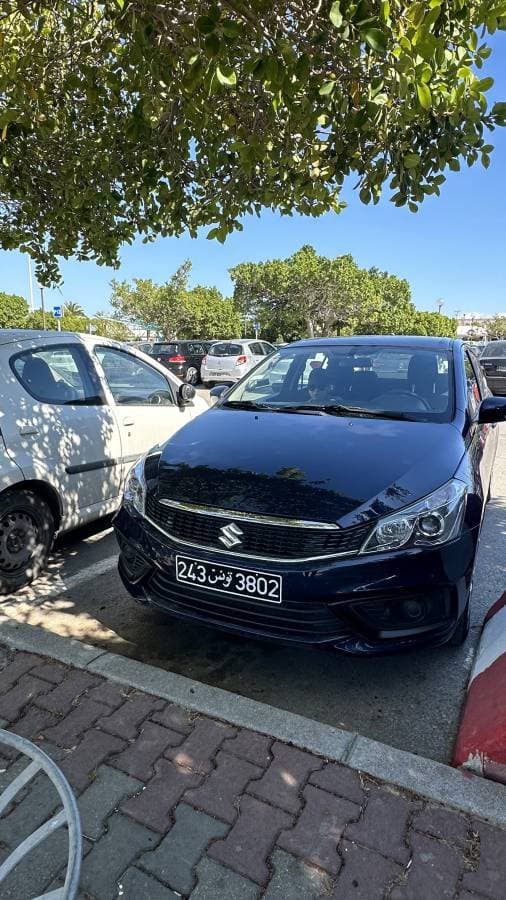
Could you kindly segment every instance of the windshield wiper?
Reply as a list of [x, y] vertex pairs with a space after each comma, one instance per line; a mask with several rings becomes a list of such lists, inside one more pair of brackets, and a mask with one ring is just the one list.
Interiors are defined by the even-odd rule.
[[221, 405], [222, 406], [232, 408], [250, 410], [255, 410], [268, 411], [273, 408], [265, 404], [261, 404], [254, 401], [247, 400], [229, 401], [225, 400]]
[[391, 419], [397, 420], [416, 421], [407, 413], [394, 411], [372, 410], [359, 407], [353, 407], [341, 404], [301, 404], [296, 406], [276, 407], [276, 411], [291, 413], [303, 413], [312, 412], [316, 414], [326, 414], [340, 416], [344, 416]]

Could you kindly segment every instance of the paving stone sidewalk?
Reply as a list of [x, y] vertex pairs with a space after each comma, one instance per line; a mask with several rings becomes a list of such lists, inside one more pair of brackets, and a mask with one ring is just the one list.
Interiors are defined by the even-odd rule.
[[[101, 900], [119, 897], [135, 900], [172, 900], [178, 896], [195, 900], [273, 900], [330, 898], [334, 900], [438, 900], [442, 898], [505, 900], [506, 894], [506, 831], [365, 777], [356, 771], [262, 735], [196, 714], [157, 698], [30, 653], [0, 650], [0, 717], [3, 726], [35, 742], [57, 761], [76, 793], [83, 823], [84, 847], [80, 897]], [[27, 899], [62, 884], [67, 850], [66, 831], [60, 830], [37, 848], [0, 886], [0, 898]], [[57, 797], [43, 777], [37, 777], [0, 820], [0, 861], [57, 808]], [[5, 745], [0, 745], [0, 791], [20, 770], [21, 760]]]

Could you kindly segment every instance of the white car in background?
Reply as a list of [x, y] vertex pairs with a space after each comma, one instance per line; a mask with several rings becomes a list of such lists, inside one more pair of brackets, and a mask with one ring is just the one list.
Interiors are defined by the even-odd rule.
[[135, 460], [150, 448], [165, 441], [191, 419], [208, 408], [207, 402], [155, 361], [130, 346], [103, 338], [81, 334], [0, 329], [0, 594], [12, 591], [31, 581], [43, 567], [55, 535], [115, 511], [120, 504], [124, 482]]
[[257, 340], [232, 340], [216, 342], [210, 347], [201, 364], [201, 379], [205, 387], [212, 387], [218, 384], [227, 383], [234, 383], [238, 381], [256, 365], [266, 357], [275, 351], [275, 347], [268, 342]]

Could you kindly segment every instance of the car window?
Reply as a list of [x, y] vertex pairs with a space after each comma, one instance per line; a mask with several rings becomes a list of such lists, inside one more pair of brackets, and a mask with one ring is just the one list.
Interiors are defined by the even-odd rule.
[[275, 350], [274, 346], [266, 342], [261, 342], [261, 346], [262, 346], [266, 355], [268, 355], [273, 352]]
[[21, 384], [36, 400], [53, 405], [102, 405], [104, 401], [99, 381], [91, 366], [91, 362], [82, 348], [76, 345], [55, 345], [50, 347], [40, 348], [19, 353], [12, 357], [10, 362], [12, 370]]
[[220, 343], [216, 343], [212, 345], [209, 351], [209, 355], [216, 357], [231, 357], [243, 354], [243, 348], [241, 344], [235, 343], [227, 343], [224, 342]]
[[121, 405], [173, 405], [175, 401], [172, 389], [167, 379], [159, 372], [148, 364], [127, 352], [104, 346], [96, 346], [95, 351], [116, 404]]
[[481, 355], [481, 359], [488, 358], [506, 358], [506, 341], [492, 341], [486, 345]]
[[182, 349], [193, 355], [203, 355], [205, 352], [203, 345], [199, 343], [190, 343]]
[[468, 352], [465, 352], [465, 368], [467, 388], [467, 399], [469, 411], [474, 418], [481, 400], [481, 393], [476, 373], [472, 363], [471, 358]]
[[488, 397], [489, 391], [483, 369], [482, 368], [478, 354], [474, 346], [470, 351], [470, 357], [479, 386], [481, 398]]
[[447, 351], [414, 345], [384, 346], [343, 342], [301, 347], [290, 346], [273, 353], [236, 387], [229, 391], [224, 402], [229, 406], [236, 402], [252, 401], [278, 407], [315, 406], [351, 407], [355, 410], [372, 411], [420, 420], [449, 421], [453, 415], [454, 401], [454, 382], [452, 357]]
[[176, 343], [155, 343], [153, 346], [151, 351], [152, 355], [162, 354], [175, 355], [179, 352], [179, 345]]
[[258, 342], [252, 342], [249, 346], [251, 353], [256, 356], [264, 356], [265, 352], [262, 343]]

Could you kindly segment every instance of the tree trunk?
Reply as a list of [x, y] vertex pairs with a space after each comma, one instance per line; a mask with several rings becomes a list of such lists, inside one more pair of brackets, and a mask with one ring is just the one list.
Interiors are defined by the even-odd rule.
[[306, 318], [307, 334], [308, 338], [314, 338], [314, 328], [312, 319], [308, 316]]

